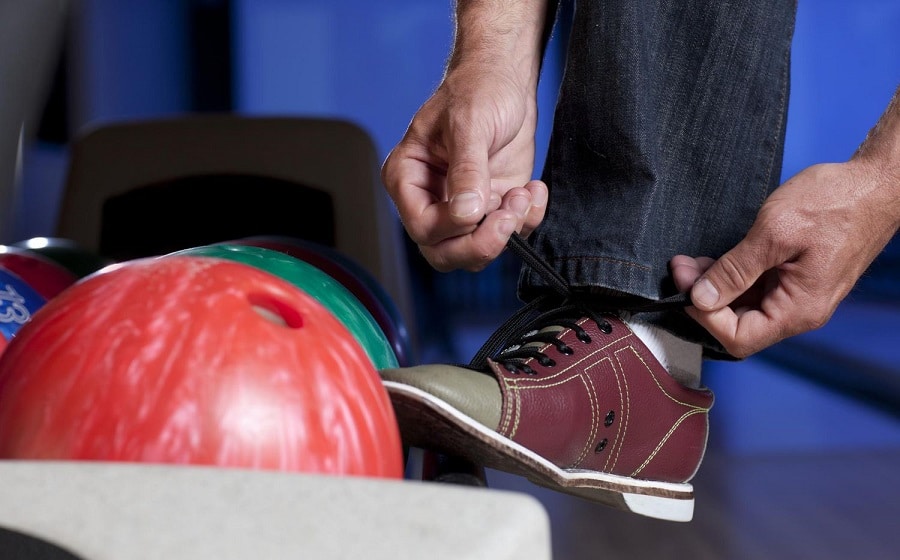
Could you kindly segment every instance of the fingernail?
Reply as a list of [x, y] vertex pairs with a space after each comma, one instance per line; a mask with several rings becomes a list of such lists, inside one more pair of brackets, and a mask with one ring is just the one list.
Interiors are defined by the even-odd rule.
[[498, 209], [502, 203], [502, 199], [498, 193], [491, 191], [489, 199], [489, 205], [488, 210], [491, 211]]
[[714, 306], [718, 300], [719, 296], [718, 292], [711, 282], [707, 278], [703, 278], [696, 283], [693, 288], [691, 293], [693, 301], [701, 305], [701, 306], [709, 308]]
[[537, 207], [543, 207], [547, 202], [547, 197], [548, 195], [546, 189], [537, 189], [533, 196], [532, 201], [532, 206]]
[[497, 227], [499, 232], [502, 236], [507, 237], [511, 236], [515, 230], [516, 224], [514, 220], [503, 220], [498, 223]]
[[457, 193], [450, 201], [450, 214], [456, 217], [467, 217], [479, 211], [481, 203], [481, 196], [476, 192], [470, 192]]
[[523, 217], [525, 216], [530, 208], [531, 204], [527, 197], [521, 196], [516, 196], [511, 199], [509, 203], [511, 208], [518, 216]]

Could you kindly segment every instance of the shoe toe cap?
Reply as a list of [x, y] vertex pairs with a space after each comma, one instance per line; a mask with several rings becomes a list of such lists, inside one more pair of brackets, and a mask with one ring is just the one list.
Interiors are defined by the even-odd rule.
[[379, 372], [383, 380], [405, 384], [419, 389], [443, 401], [460, 412], [493, 430], [499, 427], [502, 404], [502, 398], [498, 382], [489, 375], [461, 367], [446, 365], [424, 365], [415, 367], [388, 369], [384, 369]]

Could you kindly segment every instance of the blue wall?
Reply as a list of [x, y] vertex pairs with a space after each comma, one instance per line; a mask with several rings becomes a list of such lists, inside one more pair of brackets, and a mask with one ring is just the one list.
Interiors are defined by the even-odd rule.
[[806, 1], [800, 0], [792, 54], [792, 80], [784, 170], [785, 179], [811, 164], [822, 162], [838, 162], [848, 159], [884, 110], [900, 81], [900, 3], [895, 0], [822, 0]]
[[185, 111], [189, 104], [188, 73], [189, 69], [187, 25], [185, 3], [181, 0], [81, 0], [75, 19], [73, 43], [69, 58], [73, 83], [72, 110], [73, 126], [78, 128], [97, 121], [152, 117]]

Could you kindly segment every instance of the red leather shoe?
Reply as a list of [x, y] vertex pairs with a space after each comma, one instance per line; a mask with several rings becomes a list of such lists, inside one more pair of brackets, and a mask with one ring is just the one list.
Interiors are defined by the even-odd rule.
[[[512, 317], [488, 341], [468, 366], [430, 365], [380, 371], [393, 403], [405, 444], [461, 457], [483, 466], [524, 476], [537, 484], [647, 516], [676, 521], [689, 521], [693, 514], [693, 488], [689, 483], [703, 460], [708, 434], [708, 414], [715, 398], [707, 388], [692, 389], [677, 383], [618, 314], [603, 312], [592, 301], [573, 295], [561, 278], [514, 235], [511, 245], [561, 296], [548, 308], [547, 297], [534, 301]], [[684, 294], [644, 306], [643, 311], [655, 311], [687, 304]], [[550, 309], [533, 317], [538, 309]]]
[[516, 344], [488, 360], [483, 371], [458, 366], [430, 365], [381, 371], [382, 377], [391, 397], [405, 444], [460, 456], [487, 467], [524, 476], [534, 483], [643, 515], [677, 521], [690, 521], [693, 510], [693, 489], [689, 483], [703, 459], [708, 431], [708, 412], [714, 400], [710, 390], [685, 388], [670, 376], [652, 354], [619, 317], [604, 314], [567, 319], [562, 312], [558, 317], [543, 316], [546, 326], [520, 337]]

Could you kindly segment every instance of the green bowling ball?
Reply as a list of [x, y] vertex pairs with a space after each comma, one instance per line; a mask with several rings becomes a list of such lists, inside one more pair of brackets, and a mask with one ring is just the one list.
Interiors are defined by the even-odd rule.
[[242, 263], [265, 271], [286, 280], [304, 291], [320, 303], [341, 321], [354, 336], [366, 352], [376, 369], [393, 368], [398, 367], [398, 363], [390, 343], [374, 318], [361, 302], [346, 288], [336, 280], [312, 265], [274, 250], [244, 245], [218, 244], [191, 248], [171, 253], [165, 256], [176, 255], [201, 256], [226, 259]]
[[310, 241], [286, 236], [255, 236], [237, 240], [229, 241], [228, 244], [250, 245], [275, 250], [313, 265], [338, 281], [352, 292], [372, 314], [392, 344], [399, 363], [405, 368], [415, 362], [410, 332], [397, 306], [385, 289], [366, 269], [350, 257], [336, 249]]

